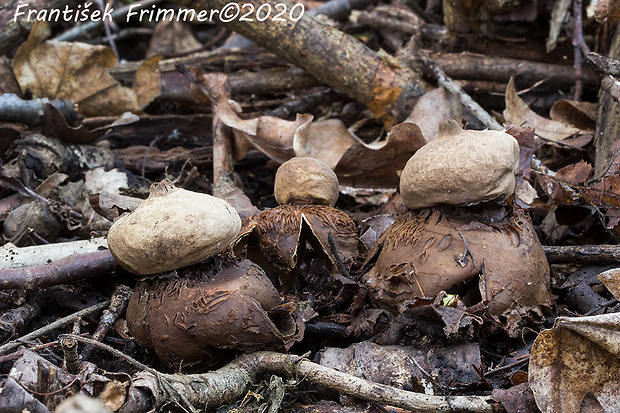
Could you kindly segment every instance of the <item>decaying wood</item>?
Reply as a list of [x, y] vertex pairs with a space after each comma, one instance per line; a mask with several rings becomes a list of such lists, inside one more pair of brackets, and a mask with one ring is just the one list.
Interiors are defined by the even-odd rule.
[[74, 256], [70, 256], [56, 261], [51, 264], [20, 268], [0, 269], [0, 289], [10, 289], [21, 288], [29, 290], [39, 288], [68, 283], [68, 284], [102, 275], [109, 274], [119, 268], [118, 264], [108, 250], [104, 250]]
[[[388, 124], [393, 124], [398, 120], [404, 119], [410, 112], [416, 98], [425, 92], [426, 86], [417, 73], [400, 64], [397, 60], [374, 52], [360, 41], [330, 26], [324, 25], [309, 15], [305, 15], [295, 22], [288, 19], [281, 21], [266, 20], [242, 21], [236, 20], [226, 24], [226, 27], [237, 32], [265, 48], [293, 63], [326, 84], [336, 88], [355, 100], [365, 104], [372, 110], [377, 118], [381, 118]], [[205, 2], [186, 0], [178, 0], [174, 2], [185, 7], [192, 7], [198, 10], [222, 9], [228, 2], [224, 0], [212, 0]], [[256, 10], [260, 5], [269, 4], [273, 10], [277, 10], [275, 1], [248, 1]]]
[[579, 246], [543, 246], [545, 253], [550, 264], [570, 263], [575, 264], [596, 264], [600, 265], [611, 264], [616, 264], [620, 263], [620, 246], [614, 245], [581, 245]]
[[60, 259], [79, 254], [95, 252], [101, 248], [107, 248], [107, 240], [104, 238], [95, 238], [88, 240], [82, 240], [48, 244], [26, 247], [17, 247], [12, 244], [6, 244], [0, 247], [0, 268], [18, 268], [41, 265], [46, 265]]
[[[453, 79], [461, 79], [494, 81], [507, 83], [511, 77], [518, 77], [524, 84], [533, 84], [538, 82], [542, 79], [547, 79], [546, 83], [551, 87], [573, 85], [575, 81], [575, 74], [572, 66], [537, 62], [515, 59], [476, 55], [465, 53], [442, 53], [430, 52], [429, 57]], [[583, 75], [584, 86], [593, 87], [597, 85], [597, 77], [590, 71], [585, 71]]]
[[42, 304], [40, 297], [36, 296], [34, 298], [15, 308], [8, 310], [1, 315], [0, 316], [0, 341], [5, 341], [12, 338], [21, 333], [30, 321], [40, 316]]

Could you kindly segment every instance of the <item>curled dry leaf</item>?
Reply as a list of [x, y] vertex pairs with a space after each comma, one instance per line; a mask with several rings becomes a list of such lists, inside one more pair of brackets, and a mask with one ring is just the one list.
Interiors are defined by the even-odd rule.
[[102, 127], [91, 130], [87, 129], [81, 124], [77, 126], [72, 126], [68, 124], [66, 119], [58, 109], [51, 104], [47, 104], [44, 108], [43, 116], [41, 118], [41, 124], [44, 134], [58, 139], [65, 143], [76, 144], [85, 144], [93, 142], [107, 133], [114, 128], [127, 125], [138, 121], [140, 117], [130, 112], [125, 112], [120, 117], [110, 124]]
[[[78, 104], [79, 112], [87, 116], [118, 115], [127, 111], [139, 111], [159, 93], [159, 74], [156, 62], [159, 57], [146, 61], [141, 73], [137, 73], [139, 87], [134, 90], [121, 86], [106, 70], [116, 64], [116, 58], [112, 50], [108, 47], [72, 42], [45, 41], [52, 34], [46, 22], [38, 21], [33, 27], [27, 40], [16, 53], [13, 64], [14, 71], [22, 91], [29, 90], [36, 97], [60, 98], [70, 100]], [[139, 80], [148, 79], [148, 86]]]
[[593, 131], [595, 128], [598, 104], [589, 102], [583, 102], [567, 100], [560, 100], [554, 103], [550, 111], [550, 116], [552, 120], [558, 121], [568, 125], [571, 125], [585, 131]]
[[407, 162], [417, 150], [421, 148], [426, 142], [422, 133], [417, 125], [406, 122], [393, 126], [385, 140], [374, 144], [355, 143], [343, 155], [334, 170], [339, 178], [339, 182], [343, 185], [362, 187], [375, 187], [394, 188], [398, 186], [400, 178], [399, 174], [405, 166]]
[[534, 128], [536, 135], [544, 139], [554, 141], [559, 141], [583, 132], [582, 130], [576, 127], [568, 125], [559, 121], [547, 119], [537, 114], [529, 108], [525, 102], [518, 96], [514, 84], [514, 79], [511, 78], [506, 89], [506, 108], [503, 113], [505, 119], [513, 124], [523, 126], [529, 126]]
[[501, 327], [513, 336], [519, 334], [519, 327], [531, 317], [533, 322], [540, 321], [543, 307], [552, 307], [553, 301], [550, 293], [549, 268], [545, 255], [529, 218], [523, 210], [499, 207], [475, 211], [471, 208], [461, 208], [446, 207], [404, 213], [398, 216], [394, 223], [381, 237], [366, 262], [376, 261], [363, 277], [371, 292], [371, 298], [378, 305], [400, 313], [406, 301], [421, 297], [434, 297], [441, 291], [453, 292], [460, 295], [468, 307], [482, 302], [487, 305], [489, 315], [500, 321]]
[[311, 115], [299, 114], [294, 122], [270, 116], [262, 116], [252, 119], [242, 119], [229, 97], [229, 93], [226, 89], [226, 76], [222, 74], [211, 74], [202, 76], [200, 81], [213, 100], [217, 117], [227, 126], [233, 129], [235, 140], [235, 159], [242, 159], [249, 149], [247, 141], [275, 161], [282, 163], [296, 156], [309, 156], [323, 161], [335, 171], [342, 185], [376, 187], [396, 187], [398, 183], [398, 172], [403, 168], [406, 162], [425, 142], [423, 135], [418, 127], [410, 123], [405, 123], [394, 126], [386, 140], [373, 144], [365, 144], [347, 130], [340, 120], [327, 120], [313, 123]]
[[529, 384], [533, 392], [538, 406], [543, 413], [562, 412], [596, 411], [587, 408], [593, 401], [603, 409], [598, 411], [620, 411], [620, 381], [617, 376], [620, 365], [620, 332], [618, 328], [620, 321], [620, 313], [586, 317], [558, 317], [554, 328], [541, 332], [532, 346], [529, 370]]
[[599, 279], [612, 294], [615, 298], [620, 300], [620, 268], [616, 268], [605, 271], [598, 275]]
[[166, 363], [183, 367], [195, 365], [210, 366], [220, 362], [224, 350], [245, 351], [269, 350], [284, 351], [303, 338], [304, 325], [298, 312], [293, 305], [282, 303], [278, 292], [263, 271], [256, 265], [247, 260], [240, 260], [227, 257], [217, 256], [212, 259], [196, 266], [186, 268], [177, 275], [172, 275], [167, 278], [150, 278], [139, 284], [129, 303], [127, 311], [127, 321], [131, 332], [140, 343], [154, 348], [158, 356]]

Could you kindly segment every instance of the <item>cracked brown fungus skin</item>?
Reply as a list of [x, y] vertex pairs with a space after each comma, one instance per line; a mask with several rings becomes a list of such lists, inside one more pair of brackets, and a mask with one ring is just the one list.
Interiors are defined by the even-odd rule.
[[153, 348], [160, 359], [170, 365], [188, 367], [211, 367], [220, 361], [220, 355], [227, 350], [248, 352], [260, 350], [284, 351], [303, 338], [304, 325], [298, 312], [292, 304], [283, 304], [277, 291], [260, 267], [247, 260], [218, 255], [203, 263], [183, 269], [176, 275], [147, 278], [138, 285], [129, 303], [127, 311], [127, 322], [131, 333], [138, 342]]
[[274, 193], [276, 200], [280, 205], [298, 204], [309, 204], [334, 206], [339, 196], [339, 186], [337, 176], [330, 167], [323, 162], [317, 159], [308, 157], [294, 157], [281, 165], [277, 170], [274, 183]]
[[119, 264], [130, 272], [141, 275], [155, 274], [180, 268], [200, 262], [224, 250], [237, 236], [241, 228], [241, 219], [233, 207], [223, 200], [206, 194], [194, 192], [175, 187], [168, 179], [152, 185], [149, 198], [130, 214], [120, 218], [113, 224], [108, 233], [108, 242], [110, 251]]
[[275, 208], [261, 211], [243, 220], [243, 225], [239, 237], [234, 244], [237, 252], [247, 245], [247, 257], [269, 271], [287, 273], [298, 266], [305, 251], [306, 241], [310, 244], [317, 253], [328, 259], [335, 271], [339, 271], [338, 263], [329, 244], [329, 233], [331, 235], [343, 265], [349, 270], [363, 249], [358, 237], [355, 224], [347, 214], [332, 207], [324, 205], [286, 205]]
[[[528, 215], [522, 209], [513, 209], [509, 206], [482, 207], [468, 208], [446, 206], [401, 214], [390, 228], [383, 233], [368, 259], [376, 259], [375, 264], [363, 277], [376, 305], [389, 309], [397, 313], [403, 310], [404, 302], [419, 297], [433, 297], [442, 291], [459, 293], [469, 307], [481, 301], [486, 303], [488, 314], [499, 322], [504, 330], [513, 336], [519, 335], [519, 329], [529, 316], [535, 321], [541, 319], [543, 307], [552, 308], [553, 302], [550, 292], [549, 267], [543, 250]], [[470, 280], [477, 288], [471, 288]]]
[[483, 131], [463, 130], [455, 120], [448, 120], [440, 125], [439, 136], [422, 147], [410, 158], [401, 174], [400, 189], [405, 205], [411, 209], [420, 209], [441, 204], [462, 205], [472, 205], [488, 201], [505, 199], [513, 193], [515, 188], [515, 173], [519, 159], [519, 146], [515, 138], [504, 132], [487, 130]]

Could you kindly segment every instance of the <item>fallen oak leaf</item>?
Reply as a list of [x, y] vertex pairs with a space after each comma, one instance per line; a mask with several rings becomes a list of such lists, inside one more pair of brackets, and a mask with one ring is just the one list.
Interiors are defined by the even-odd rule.
[[528, 380], [538, 406], [542, 412], [568, 412], [589, 411], [582, 408], [589, 395], [595, 398], [606, 411], [620, 411], [620, 399], [618, 395], [620, 388], [617, 372], [620, 367], [620, 331], [617, 327], [620, 323], [620, 314], [613, 313], [587, 317], [558, 317], [553, 329], [545, 330], [538, 336], [532, 347]]
[[[154, 89], [159, 88], [159, 81], [146, 92], [134, 90], [121, 86], [106, 70], [116, 65], [116, 58], [112, 50], [108, 47], [75, 42], [60, 42], [46, 39], [52, 34], [46, 22], [38, 21], [33, 27], [28, 38], [16, 53], [13, 64], [14, 72], [23, 92], [30, 90], [35, 97], [48, 97], [52, 99], [66, 99], [77, 103], [79, 112], [86, 116], [117, 115], [127, 111], [141, 111], [150, 95], [152, 99]], [[144, 70], [158, 71], [148, 59]], [[155, 79], [159, 75], [152, 75], [150, 79]]]

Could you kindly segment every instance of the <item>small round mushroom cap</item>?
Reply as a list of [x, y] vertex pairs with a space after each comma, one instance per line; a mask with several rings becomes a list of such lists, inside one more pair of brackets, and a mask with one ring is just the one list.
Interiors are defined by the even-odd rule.
[[277, 202], [281, 205], [304, 204], [326, 205], [334, 206], [339, 196], [339, 185], [337, 177], [333, 170], [323, 162], [317, 159], [308, 157], [294, 157], [280, 166], [276, 173], [274, 185], [274, 194]]
[[237, 236], [241, 228], [241, 220], [234, 208], [224, 200], [205, 194], [177, 188], [167, 179], [152, 185], [149, 198], [130, 214], [122, 217], [113, 224], [108, 233], [108, 245], [113, 256], [122, 267], [135, 274], [146, 275], [164, 272], [198, 263], [224, 250]]
[[422, 147], [410, 158], [401, 174], [400, 189], [405, 205], [411, 209], [420, 209], [440, 204], [471, 205], [494, 200], [501, 200], [511, 195], [515, 188], [515, 173], [519, 160], [519, 146], [515, 138], [506, 133], [497, 131], [473, 131], [463, 130], [456, 121], [450, 120], [441, 124], [438, 137]]

